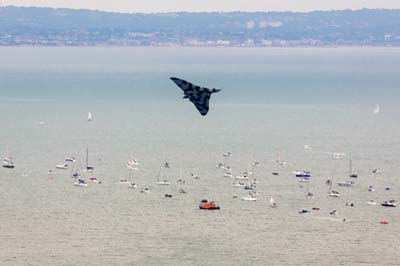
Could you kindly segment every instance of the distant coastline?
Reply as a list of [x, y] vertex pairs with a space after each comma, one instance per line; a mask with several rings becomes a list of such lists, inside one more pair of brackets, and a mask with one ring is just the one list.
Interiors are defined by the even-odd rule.
[[374, 9], [299, 12], [219, 12], [207, 13], [203, 12], [193, 13], [188, 12], [170, 13], [120, 13], [73, 9], [31, 8], [21, 7], [0, 7], [0, 46], [92, 47], [245, 47], [382, 47], [400, 47], [400, 10]]

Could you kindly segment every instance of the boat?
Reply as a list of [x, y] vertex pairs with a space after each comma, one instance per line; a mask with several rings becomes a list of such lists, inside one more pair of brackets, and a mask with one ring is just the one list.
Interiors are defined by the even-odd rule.
[[89, 165], [89, 156], [88, 147], [86, 150], [86, 171], [88, 172], [92, 172], [94, 171], [94, 167], [90, 166]]
[[200, 202], [199, 209], [208, 210], [219, 210], [220, 208], [219, 204], [218, 206], [214, 201], [209, 201], [205, 199], [204, 199]]
[[369, 200], [367, 204], [370, 205], [377, 205], [377, 204], [374, 200], [370, 200], [370, 202]]
[[380, 112], [380, 107], [378, 103], [373, 111], [373, 114], [379, 114]]
[[11, 157], [5, 157], [3, 160], [3, 167], [6, 168], [11, 169], [15, 168], [14, 162], [13, 161]]
[[125, 166], [130, 170], [136, 170], [137, 172], [138, 168], [137, 166], [139, 165], [139, 164], [138, 160], [134, 158], [133, 159], [129, 159], [126, 164]]
[[340, 197], [340, 193], [337, 191], [332, 190], [329, 192], [329, 196], [332, 197]]
[[179, 193], [183, 194], [187, 194], [187, 190], [186, 192], [183, 188], [180, 188], [179, 191]]
[[312, 198], [314, 197], [314, 194], [310, 192], [308, 192], [307, 197], [311, 199]]
[[[169, 162], [165, 161], [165, 162], [159, 169], [157, 176], [157, 180], [156, 184], [159, 185], [170, 185], [170, 184], [167, 179], [166, 170], [172, 166], [171, 165]], [[162, 172], [163, 167], [165, 170], [163, 171]]]
[[387, 201], [383, 201], [381, 204], [381, 206], [388, 207], [397, 207], [396, 202], [395, 204], [395, 200], [389, 200]]
[[68, 157], [64, 160], [67, 162], [72, 162], [72, 163], [76, 161], [76, 158], [74, 157]]
[[370, 185], [368, 188], [369, 193], [370, 192], [374, 192], [375, 190], [375, 188], [374, 187]]
[[68, 169], [68, 164], [60, 164], [55, 166], [57, 167], [55, 168], [60, 169]]
[[332, 153], [332, 159], [336, 160], [340, 160], [344, 158], [345, 154], [343, 153], [336, 152]]
[[96, 177], [93, 176], [88, 179], [90, 182], [96, 183], [100, 183]]
[[307, 177], [303, 177], [299, 179], [299, 182], [307, 182], [305, 183], [310, 182], [310, 179]]
[[297, 212], [301, 214], [312, 213], [310, 211], [302, 208], [303, 209], [301, 209]]
[[86, 180], [81, 179], [78, 179], [78, 181], [74, 182], [74, 186], [85, 187], [89, 186], [88, 185], [85, 181]]
[[255, 193], [251, 193], [251, 192], [246, 196], [240, 198], [244, 201], [257, 201], [256, 195]]
[[354, 186], [354, 182], [352, 181], [345, 181], [344, 182], [340, 182], [336, 183], [340, 186], [345, 187], [352, 187]]
[[311, 173], [308, 171], [294, 171], [296, 172], [292, 172], [294, 173], [296, 177], [304, 177], [309, 178], [311, 177]]
[[254, 184], [248, 184], [250, 185], [245, 185], [244, 188], [246, 190], [255, 190], [256, 189], [256, 185]]
[[88, 114], [87, 121], [90, 122], [92, 121], [92, 115], [90, 111]]
[[333, 210], [329, 213], [332, 215], [335, 215], [339, 213], [335, 210]]
[[236, 182], [232, 184], [234, 185], [232, 186], [237, 187], [243, 187], [247, 185], [243, 182]]
[[282, 160], [278, 152], [276, 153], [277, 157], [276, 163], [278, 163], [280, 165], [286, 165], [287, 164], [286, 161]]
[[172, 198], [172, 194], [165, 194], [164, 197], [171, 198]]
[[129, 187], [130, 188], [136, 188], [139, 186], [134, 182], [130, 182]]
[[270, 206], [273, 207], [277, 207], [277, 204], [271, 195], [270, 202]]
[[150, 192], [149, 188], [146, 187], [140, 190], [142, 191], [139, 192], [144, 193], [150, 193]]
[[272, 175], [277, 176], [280, 174], [277, 172], [272, 172]]
[[122, 178], [118, 181], [121, 183], [125, 184], [129, 183], [129, 180], [126, 178]]
[[349, 177], [352, 178], [357, 178], [358, 176], [359, 175], [353, 172], [352, 161], [352, 155], [350, 152], [349, 167]]

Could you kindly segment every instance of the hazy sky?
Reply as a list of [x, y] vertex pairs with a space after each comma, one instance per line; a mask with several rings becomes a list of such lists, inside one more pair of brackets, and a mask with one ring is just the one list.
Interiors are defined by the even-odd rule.
[[321, 10], [342, 9], [379, 8], [400, 8], [400, 0], [0, 0], [0, 5], [34, 6], [60, 7], [93, 9], [122, 12], [156, 12], [179, 11], [273, 11], [280, 11], [284, 10], [299, 11]]

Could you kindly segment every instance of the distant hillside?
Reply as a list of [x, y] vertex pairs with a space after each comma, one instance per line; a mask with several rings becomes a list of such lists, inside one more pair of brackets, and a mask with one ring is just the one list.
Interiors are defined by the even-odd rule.
[[281, 12], [255, 12], [209, 13], [188, 13], [128, 14], [83, 10], [40, 8], [4, 7], [0, 9], [0, 45], [82, 45], [86, 46], [95, 45], [123, 45], [132, 46], [155, 45], [210, 46], [313, 46], [336, 45], [385, 45], [400, 46], [400, 10], [376, 10], [366, 9], [354, 11], [349, 10], [341, 11], [321, 11], [305, 13]]

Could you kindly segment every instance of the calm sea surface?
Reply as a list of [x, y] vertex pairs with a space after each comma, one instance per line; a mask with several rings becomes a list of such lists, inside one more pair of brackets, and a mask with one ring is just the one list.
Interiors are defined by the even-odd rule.
[[[399, 200], [400, 144], [400, 49], [368, 48], [294, 49], [97, 48], [0, 48], [0, 154], [14, 158], [16, 169], [0, 168], [0, 265], [400, 265], [400, 208], [383, 208], [379, 202], [391, 199]], [[209, 115], [202, 118], [192, 104], [182, 98], [182, 92], [168, 79], [172, 76], [182, 77], [199, 85], [223, 89], [211, 98]], [[259, 181], [257, 202], [241, 201], [248, 191], [232, 186], [233, 180], [225, 177], [216, 164], [223, 161], [222, 152], [233, 152], [228, 161], [234, 176], [249, 168], [253, 160], [261, 163], [253, 172]], [[92, 174], [81, 173], [85, 179], [95, 175], [103, 184], [90, 183], [86, 188], [74, 186], [70, 170], [56, 170], [55, 166], [71, 156], [77, 157], [74, 168], [84, 168], [86, 147], [89, 149], [89, 161], [96, 171]], [[118, 181], [130, 175], [124, 165], [129, 158], [138, 158], [140, 168], [130, 176], [140, 185], [136, 190]], [[156, 186], [158, 169], [166, 159], [173, 164], [166, 174], [171, 186]], [[352, 155], [354, 170], [359, 174], [354, 187], [338, 187], [336, 182], [348, 180], [350, 151]], [[217, 200], [222, 210], [212, 212], [199, 210], [198, 205], [202, 198]], [[312, 171], [311, 183], [300, 183], [291, 172], [297, 170]], [[327, 197], [329, 188], [324, 182], [333, 176], [334, 188], [342, 193], [340, 198]], [[321, 208], [306, 215], [298, 214], [299, 208]], [[275, 163], [277, 151], [287, 163], [284, 167]], [[332, 160], [332, 152], [345, 153], [343, 160]], [[272, 195], [279, 208], [271, 208], [268, 203]], [[139, 193], [143, 186], [150, 187], [150, 194]], [[376, 206], [366, 204], [371, 198], [378, 202]], [[93, 122], [87, 123], [88, 111], [92, 113]], [[372, 112], [378, 103], [380, 107], [379, 115]], [[306, 198], [309, 191], [316, 195], [313, 199]], [[368, 192], [369, 184], [376, 188], [375, 192]], [[189, 173], [196, 173], [201, 179], [194, 179]], [[186, 189], [187, 194], [177, 193], [180, 188]], [[173, 198], [164, 198], [165, 193], [173, 194]], [[346, 202], [353, 202], [355, 207], [347, 207]], [[379, 221], [389, 221], [388, 225], [380, 225]], [[331, 210], [337, 210], [337, 215], [330, 215]], [[185, 184], [177, 183], [184, 178]]]

